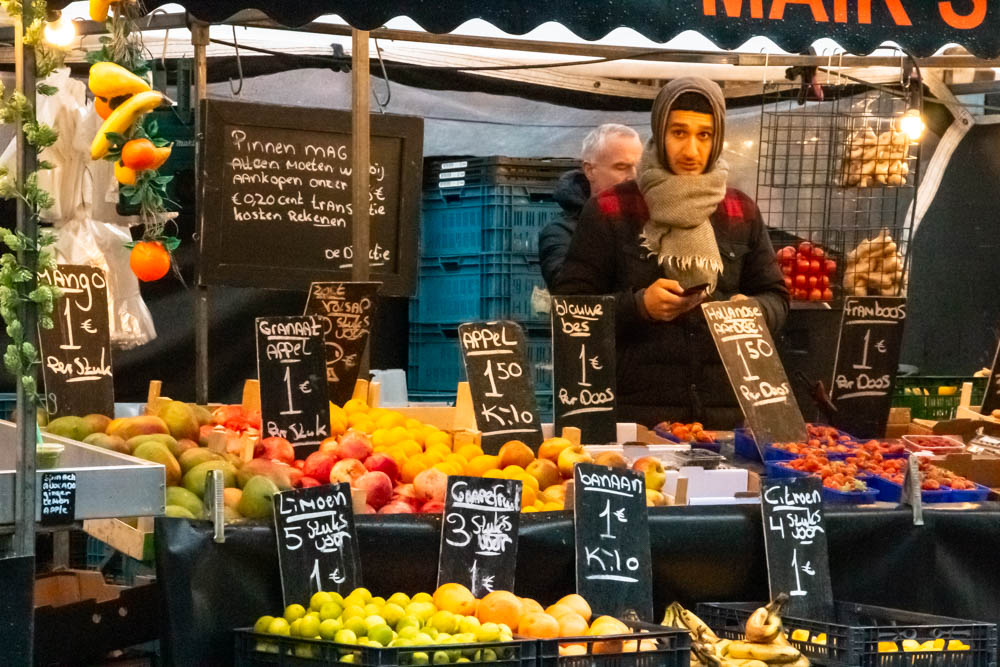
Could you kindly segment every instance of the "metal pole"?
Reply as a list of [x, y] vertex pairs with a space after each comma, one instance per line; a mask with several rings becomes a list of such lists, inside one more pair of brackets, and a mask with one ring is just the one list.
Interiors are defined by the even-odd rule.
[[[370, 173], [370, 87], [369, 64], [369, 35], [368, 31], [352, 30], [352, 222], [352, 244], [353, 248], [352, 271], [352, 280], [358, 282], [368, 281], [370, 277], [369, 255], [370, 243], [369, 189]], [[360, 363], [360, 378], [366, 379], [370, 361], [370, 344], [364, 349]]]
[[[209, 286], [200, 284], [196, 286], [195, 305], [196, 403], [207, 405], [209, 397]], [[209, 43], [209, 24], [195, 22], [191, 26], [192, 43], [194, 47], [195, 135], [199, 148], [204, 140], [204, 130], [202, 126], [201, 103], [207, 96], [207, 47]], [[199, 202], [196, 210], [202, 215], [201, 201], [202, 167], [201, 162], [202, 158], [200, 150], [196, 150], [196, 161], [195, 170], [197, 186], [196, 191]]]

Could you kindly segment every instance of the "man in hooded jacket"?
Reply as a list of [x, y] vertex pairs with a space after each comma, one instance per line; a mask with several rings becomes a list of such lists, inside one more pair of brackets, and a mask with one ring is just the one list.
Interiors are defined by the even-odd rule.
[[726, 185], [728, 166], [720, 159], [725, 131], [725, 101], [720, 87], [707, 79], [692, 77], [673, 80], [660, 91], [652, 112], [652, 137], [645, 146], [636, 179], [627, 181], [595, 196], [584, 206], [563, 267], [556, 281], [554, 293], [569, 295], [610, 294], [616, 297], [618, 418], [651, 426], [662, 421], [703, 422], [707, 428], [730, 429], [743, 418], [699, 306], [707, 298], [725, 300], [752, 297], [760, 303], [772, 333], [784, 326], [790, 298], [759, 211], [749, 196]]

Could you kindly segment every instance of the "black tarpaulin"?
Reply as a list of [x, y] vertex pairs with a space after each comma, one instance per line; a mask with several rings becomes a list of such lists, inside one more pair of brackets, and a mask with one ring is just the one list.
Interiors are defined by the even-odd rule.
[[[923, 57], [948, 44], [957, 42], [979, 57], [994, 57], [1000, 54], [1000, 3], [990, 0], [869, 0], [861, 3], [848, 0], [551, 0], [543, 3], [520, 0], [437, 0], [288, 0], [280, 2], [241, 0], [180, 0], [191, 15], [203, 21], [218, 23], [245, 9], [258, 9], [283, 25], [300, 26], [322, 15], [337, 14], [357, 29], [372, 30], [399, 16], [409, 17], [430, 33], [449, 33], [470, 19], [482, 19], [511, 34], [524, 34], [546, 22], [559, 22], [584, 39], [597, 40], [619, 27], [628, 27], [656, 42], [665, 42], [686, 30], [696, 30], [722, 48], [733, 49], [755, 36], [766, 36], [788, 52], [802, 52], [818, 39], [831, 38], [851, 53], [866, 54], [885, 42], [895, 42]], [[148, 12], [175, 0], [145, 0]], [[59, 9], [70, 0], [52, 0], [48, 5]]]

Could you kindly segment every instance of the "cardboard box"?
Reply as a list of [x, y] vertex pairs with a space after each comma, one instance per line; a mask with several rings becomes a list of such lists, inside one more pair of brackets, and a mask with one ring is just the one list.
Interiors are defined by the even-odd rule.
[[981, 455], [975, 455], [967, 453], [959, 453], [934, 458], [934, 463], [953, 472], [981, 485], [989, 487], [995, 492], [1000, 493], [1000, 457]]
[[50, 606], [59, 607], [87, 600], [92, 600], [99, 603], [117, 599], [126, 587], [110, 585], [106, 583], [101, 572], [84, 570], [64, 570], [37, 576], [35, 583], [35, 607]]

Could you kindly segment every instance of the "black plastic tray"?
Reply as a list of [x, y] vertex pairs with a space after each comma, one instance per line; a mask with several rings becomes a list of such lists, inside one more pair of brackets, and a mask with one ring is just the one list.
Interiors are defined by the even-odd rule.
[[[637, 633], [628, 635], [594, 636], [545, 640], [539, 640], [538, 667], [688, 667], [690, 663], [690, 636], [687, 631], [634, 621], [623, 621]], [[655, 650], [631, 652], [609, 653], [594, 653], [594, 645], [598, 643], [635, 641], [648, 640], [655, 641], [657, 646]], [[559, 644], [583, 644], [588, 652], [584, 655], [572, 656], [559, 656]]]

